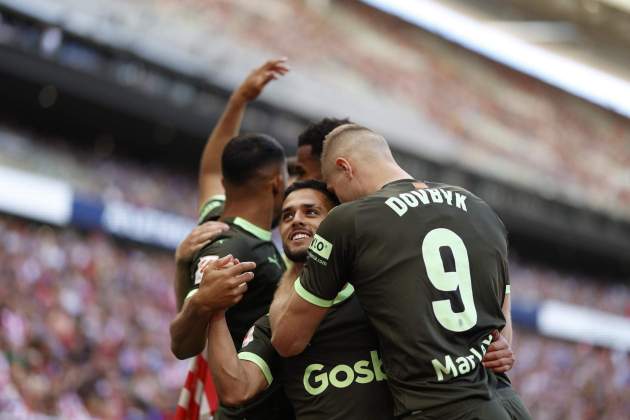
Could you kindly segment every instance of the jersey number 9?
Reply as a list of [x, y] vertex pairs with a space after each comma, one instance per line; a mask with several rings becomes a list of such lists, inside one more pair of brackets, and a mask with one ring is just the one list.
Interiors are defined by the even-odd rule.
[[[437, 228], [429, 232], [425, 237], [422, 244], [422, 254], [429, 281], [436, 289], [447, 292], [459, 290], [464, 308], [463, 312], [453, 312], [450, 299], [437, 300], [432, 302], [433, 311], [438, 321], [445, 329], [456, 332], [462, 332], [471, 329], [477, 323], [477, 312], [474, 304], [468, 254], [464, 242], [455, 232], [444, 228]], [[455, 270], [451, 272], [446, 272], [440, 252], [441, 247], [450, 247], [455, 263]]]

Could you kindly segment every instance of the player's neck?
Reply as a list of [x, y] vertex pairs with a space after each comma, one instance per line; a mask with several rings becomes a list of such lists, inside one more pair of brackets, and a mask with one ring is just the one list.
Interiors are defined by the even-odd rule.
[[295, 281], [301, 272], [305, 264], [304, 262], [293, 262], [289, 270], [289, 277], [290, 277]]
[[393, 164], [386, 164], [381, 167], [377, 170], [373, 171], [374, 176], [372, 180], [374, 191], [377, 191], [387, 184], [400, 180], [407, 179], [413, 179], [412, 176], [397, 165]]
[[225, 207], [221, 219], [224, 220], [230, 218], [240, 217], [259, 227], [267, 230], [271, 230], [273, 215], [273, 205], [272, 200], [265, 197], [260, 197], [254, 194], [249, 196], [243, 196], [236, 199], [231, 199], [232, 197], [226, 197]]

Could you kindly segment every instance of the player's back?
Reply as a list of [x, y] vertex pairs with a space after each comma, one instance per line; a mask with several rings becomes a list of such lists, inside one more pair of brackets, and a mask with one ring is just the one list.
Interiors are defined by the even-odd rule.
[[491, 340], [491, 330], [503, 328], [505, 322], [501, 308], [507, 284], [507, 244], [505, 228], [500, 220], [487, 204], [466, 190], [442, 184], [427, 183], [429, 189], [420, 189], [409, 179], [388, 184], [375, 194], [344, 206], [343, 212], [354, 218], [354, 264], [349, 281], [354, 284], [357, 295], [378, 333], [384, 362], [395, 402], [396, 414], [425, 409], [473, 398], [490, 399], [489, 377], [480, 362]]

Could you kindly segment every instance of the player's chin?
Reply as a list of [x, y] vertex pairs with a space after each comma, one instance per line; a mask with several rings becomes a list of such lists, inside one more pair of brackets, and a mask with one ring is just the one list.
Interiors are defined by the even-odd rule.
[[293, 262], [302, 263], [306, 261], [308, 252], [308, 248], [309, 244], [307, 243], [306, 245], [290, 246], [285, 248], [285, 253], [288, 259]]

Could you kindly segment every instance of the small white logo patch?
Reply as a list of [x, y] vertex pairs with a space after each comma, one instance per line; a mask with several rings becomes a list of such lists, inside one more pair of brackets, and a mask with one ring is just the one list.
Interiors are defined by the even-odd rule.
[[242, 348], [246, 347], [247, 345], [253, 341], [253, 335], [255, 327], [256, 326], [252, 326], [248, 331], [247, 334], [246, 334], [242, 344]]
[[328, 241], [322, 237], [316, 234], [313, 239], [310, 245], [309, 250], [310, 250], [324, 259], [328, 260], [332, 251], [333, 245]]
[[212, 255], [208, 256], [205, 256], [200, 258], [195, 275], [195, 280], [194, 284], [196, 285], [200, 284], [201, 281], [203, 277], [203, 273], [208, 264], [219, 259], [220, 258], [216, 255]]

